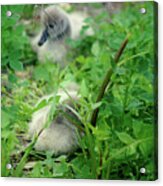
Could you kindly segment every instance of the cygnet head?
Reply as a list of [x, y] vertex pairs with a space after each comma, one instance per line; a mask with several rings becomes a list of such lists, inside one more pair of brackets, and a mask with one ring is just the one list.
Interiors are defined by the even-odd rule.
[[58, 40], [61, 40], [67, 36], [68, 37], [69, 37], [71, 32], [70, 23], [68, 17], [64, 11], [59, 8], [55, 6], [50, 6], [43, 10], [42, 9], [41, 16], [41, 20], [44, 28], [43, 29], [43, 33], [42, 31], [41, 37], [38, 43], [39, 46], [41, 46], [48, 40], [54, 42]]

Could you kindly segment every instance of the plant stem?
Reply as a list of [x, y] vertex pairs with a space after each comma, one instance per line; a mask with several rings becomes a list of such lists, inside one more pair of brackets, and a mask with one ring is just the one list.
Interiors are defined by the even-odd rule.
[[25, 150], [25, 152], [18, 165], [17, 166], [13, 176], [16, 177], [20, 177], [21, 176], [23, 172], [22, 171], [24, 167], [28, 157], [34, 146], [37, 140], [39, 135], [38, 136], [37, 135]]
[[[96, 102], [97, 103], [101, 101], [104, 95], [106, 89], [110, 81], [111, 76], [113, 73], [113, 69], [109, 69], [105, 76], [103, 81], [102, 84], [101, 89], [100, 87], [99, 93], [97, 97]], [[120, 47], [115, 56], [114, 61], [116, 63], [118, 63], [119, 60], [128, 42], [129, 37], [128, 35], [122, 43]], [[94, 126], [96, 126], [97, 119], [99, 111], [99, 107], [95, 109], [94, 108], [91, 119], [91, 124]]]

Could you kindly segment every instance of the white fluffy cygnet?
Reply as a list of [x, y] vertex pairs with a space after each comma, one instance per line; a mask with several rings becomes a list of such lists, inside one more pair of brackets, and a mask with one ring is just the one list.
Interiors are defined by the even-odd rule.
[[[54, 5], [50, 6], [45, 9], [41, 11], [41, 18], [42, 28], [40, 32], [35, 38], [31, 40], [33, 48], [36, 52], [37, 52], [39, 61], [44, 62], [47, 60], [49, 60], [55, 63], [59, 62], [61, 66], [65, 66], [66, 65], [66, 61], [64, 58], [67, 53], [68, 49], [66, 45], [65, 40], [66, 38], [70, 38], [75, 39], [79, 37], [81, 29], [85, 25], [84, 21], [88, 16], [85, 14], [81, 12], [74, 12], [69, 14], [60, 8]], [[92, 30], [88, 30], [87, 34], [90, 35], [92, 34]]]
[[[44, 128], [51, 108], [51, 104], [48, 105], [39, 110], [34, 113], [32, 117], [32, 121], [29, 124], [29, 134], [31, 138], [35, 135], [39, 134], [39, 136], [35, 145], [35, 149], [39, 151], [51, 151], [56, 155], [65, 154], [73, 152], [77, 147], [78, 146], [77, 129], [72, 123], [61, 114], [59, 113], [52, 122], [48, 128]], [[66, 110], [67, 114], [69, 114], [72, 116], [72, 112], [71, 115], [70, 112], [71, 111], [64, 108], [62, 108], [62, 104], [66, 102], [68, 104], [70, 100], [70, 99], [69, 95], [74, 101], [78, 99], [78, 87], [74, 84], [72, 84], [65, 88], [68, 93], [67, 95], [64, 90], [59, 90], [57, 94], [60, 98], [59, 105], [60, 103], [61, 109], [62, 109]], [[44, 97], [39, 101], [37, 105], [43, 100], [45, 99], [47, 100], [53, 96], [54, 95], [50, 95]]]

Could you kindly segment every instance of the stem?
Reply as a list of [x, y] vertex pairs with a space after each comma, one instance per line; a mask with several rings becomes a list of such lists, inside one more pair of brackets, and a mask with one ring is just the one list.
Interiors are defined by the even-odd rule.
[[[96, 103], [97, 103], [101, 101], [104, 95], [106, 89], [110, 81], [111, 75], [113, 74], [113, 70], [111, 69], [109, 69], [105, 76], [101, 87], [99, 91], [98, 98], [97, 96]], [[114, 61], [116, 63], [118, 63], [119, 60], [128, 42], [129, 37], [128, 35], [121, 45], [115, 56]], [[97, 119], [99, 111], [99, 107], [95, 109], [92, 114], [91, 120], [91, 124], [94, 126], [96, 126]]]
[[18, 177], [22, 175], [22, 171], [24, 167], [29, 155], [33, 148], [35, 144], [36, 143], [39, 136], [40, 135], [36, 136], [33, 140], [29, 145], [30, 146], [26, 147], [25, 152], [19, 163], [16, 168], [15, 172], [14, 173], [14, 177]]

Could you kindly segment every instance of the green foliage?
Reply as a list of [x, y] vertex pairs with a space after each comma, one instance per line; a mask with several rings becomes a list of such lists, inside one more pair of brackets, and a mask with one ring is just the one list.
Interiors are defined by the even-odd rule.
[[[2, 78], [2, 176], [43, 177], [59, 178], [115, 179], [152, 180], [157, 179], [157, 170], [154, 138], [156, 137], [155, 109], [154, 74], [155, 63], [154, 59], [153, 20], [153, 2], [147, 2], [143, 3], [126, 3], [124, 8], [115, 14], [109, 15], [106, 10], [100, 14], [89, 18], [85, 20], [86, 24], [81, 32], [81, 37], [76, 40], [67, 39], [67, 43], [71, 49], [68, 55], [67, 59], [70, 63], [66, 68], [61, 70], [58, 66], [53, 64], [49, 61], [43, 64], [33, 65], [32, 61], [36, 58], [31, 51], [23, 24], [21, 19], [30, 17], [34, 8], [23, 5], [19, 6], [2, 6], [2, 70], [3, 68]], [[55, 93], [60, 87], [71, 81], [76, 81], [80, 86], [80, 92], [81, 97], [78, 103], [79, 107], [77, 112], [81, 119], [85, 132], [82, 138], [79, 135], [79, 141], [80, 149], [72, 155], [64, 155], [56, 157], [50, 152], [36, 152], [33, 148], [36, 138], [34, 138], [28, 147], [25, 141], [27, 134], [28, 124], [34, 111], [46, 105], [47, 101], [43, 100], [36, 108], [34, 106], [43, 95], [53, 92]], [[104, 77], [107, 71], [112, 68], [113, 72], [110, 84], [102, 101], [96, 103], [95, 101]], [[131, 37], [127, 46], [117, 66], [111, 61], [119, 48], [122, 42], [129, 32]], [[94, 108], [99, 108], [99, 114], [96, 127], [93, 127], [90, 123], [90, 119]], [[57, 97], [53, 100], [52, 115], [56, 114], [56, 105], [59, 99]], [[24, 165], [33, 160], [35, 164], [30, 169], [26, 169]], [[88, 5], [91, 10], [102, 8], [100, 4]], [[86, 31], [90, 26], [93, 30], [94, 34], [90, 36], [86, 35]], [[21, 71], [28, 74], [24, 77], [19, 77], [15, 71]], [[139, 9], [144, 6], [147, 10], [147, 14], [140, 14]], [[14, 14], [9, 18], [6, 17], [6, 12], [9, 8]], [[5, 168], [8, 162], [14, 165], [10, 171]], [[141, 174], [139, 170], [144, 166], [148, 172]], [[72, 10], [79, 7], [73, 5]], [[29, 66], [24, 65], [28, 60]], [[53, 118], [49, 117], [49, 121]], [[79, 6], [85, 6], [85, 4]]]
[[[25, 11], [27, 7], [23, 5], [22, 6], [18, 5], [7, 6], [3, 5], [1, 13], [2, 21], [2, 58], [1, 62], [2, 61], [1, 65], [3, 70], [7, 70], [18, 71], [23, 71], [23, 67], [24, 65], [32, 63], [35, 57], [32, 51], [31, 47], [29, 47], [29, 40], [26, 34], [25, 29], [25, 23], [23, 23], [23, 19], [25, 14], [24, 9]], [[11, 11], [11, 16], [9, 17], [6, 16], [7, 11]], [[14, 73], [10, 75], [14, 76]]]

